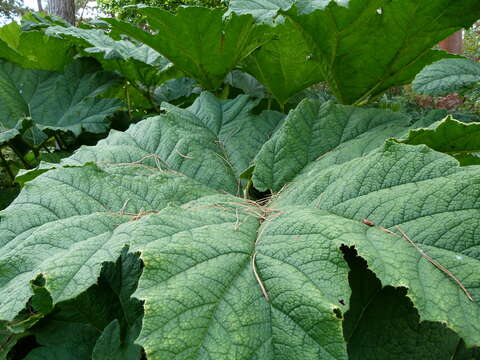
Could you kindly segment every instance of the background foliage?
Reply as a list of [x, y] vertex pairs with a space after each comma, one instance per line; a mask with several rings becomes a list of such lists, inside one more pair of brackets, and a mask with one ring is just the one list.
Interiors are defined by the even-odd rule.
[[134, 5], [142, 4], [152, 6], [171, 11], [175, 11], [180, 6], [202, 6], [214, 8], [226, 8], [226, 0], [147, 0], [143, 1], [137, 0], [96, 0], [100, 10], [123, 20], [128, 20], [136, 23], [144, 21], [142, 17], [138, 12]]

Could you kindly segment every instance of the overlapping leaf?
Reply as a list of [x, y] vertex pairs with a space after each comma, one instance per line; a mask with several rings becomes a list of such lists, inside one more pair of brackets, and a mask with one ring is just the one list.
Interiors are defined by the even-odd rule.
[[276, 192], [289, 182], [311, 162], [328, 154], [329, 156], [321, 162], [328, 166], [359, 157], [380, 146], [387, 138], [402, 135], [409, 126], [409, 119], [404, 115], [383, 110], [358, 108], [309, 100], [305, 100], [287, 116], [284, 126], [264, 145], [255, 160], [255, 169], [253, 175], [254, 184], [256, 188], [265, 191], [270, 189]]
[[9, 61], [14, 62], [25, 68], [55, 71], [62, 71], [67, 64], [72, 61], [71, 45], [61, 40], [47, 36], [40, 31], [22, 31], [20, 26], [17, 23], [13, 22], [0, 28], [0, 57]]
[[39, 322], [30, 332], [35, 335], [37, 341], [41, 346], [30, 352], [26, 358], [27, 360], [38, 359], [87, 359], [104, 360], [109, 359], [140, 360], [140, 346], [132, 344], [140, 331], [143, 312], [141, 304], [138, 300], [132, 299], [131, 295], [136, 288], [141, 271], [141, 265], [138, 257], [127, 253], [125, 248], [116, 264], [107, 263], [102, 270], [98, 282], [78, 297], [74, 299], [61, 304], [50, 314]]
[[173, 77], [182, 75], [173, 66], [173, 64], [167, 60], [157, 52], [145, 44], [136, 44], [127, 40], [115, 40], [106, 34], [104, 30], [98, 29], [84, 29], [72, 27], [51, 26], [46, 31], [47, 35], [64, 37], [77, 40], [84, 47], [84, 51], [94, 57], [101, 62], [105, 70], [110, 71], [116, 71], [132, 82], [146, 85], [147, 86], [155, 86]]
[[[388, 274], [387, 266], [376, 269], [379, 259], [387, 259], [387, 255], [378, 256], [381, 246], [379, 242], [374, 242], [378, 248], [369, 255], [357, 244], [357, 250], [384, 284], [408, 287], [415, 306], [419, 309], [421, 319], [443, 321], [461, 334], [470, 345], [478, 342], [476, 324], [466, 319], [478, 318], [480, 310], [478, 306], [479, 284], [478, 234], [476, 234], [479, 201], [478, 194], [478, 167], [460, 168], [458, 162], [449, 156], [435, 152], [423, 146], [407, 146], [388, 143], [384, 148], [362, 158], [324, 169], [321, 162], [314, 163], [287, 188], [271, 206], [280, 207], [294, 204], [326, 210], [344, 218], [355, 219], [359, 222], [366, 218], [386, 228], [397, 230], [395, 226], [400, 226], [422, 249], [461, 279], [476, 303], [472, 302], [453, 279], [421, 257], [414, 261], [408, 279], [395, 280], [396, 274]], [[397, 256], [396, 263], [404, 269], [408, 268], [409, 260], [396, 253], [395, 246], [402, 246], [402, 242], [414, 249], [404, 238], [392, 236], [388, 244], [390, 256]], [[441, 286], [443, 299], [438, 299], [433, 307], [430, 301]], [[423, 273], [426, 269], [433, 270], [428, 276]]]
[[[480, 343], [480, 257], [479, 247], [480, 171], [478, 167], [460, 167], [456, 159], [421, 145], [409, 145], [375, 140], [392, 136], [388, 120], [397, 133], [408, 129], [407, 120], [387, 112], [305, 102], [277, 131], [284, 139], [293, 130], [293, 118], [297, 116], [299, 124], [312, 124], [309, 128], [322, 129], [310, 143], [322, 158], [312, 155], [302, 172], [291, 180], [291, 184], [265, 204], [217, 193], [236, 192], [238, 174], [247, 168], [261, 145], [255, 130], [265, 142], [267, 131], [249, 126], [266, 120], [266, 114], [255, 116], [249, 112], [255, 104], [244, 97], [222, 102], [206, 92], [187, 111], [167, 106], [165, 115], [140, 122], [125, 133], [115, 133], [95, 147], [84, 148], [63, 164], [73, 165], [52, 170], [27, 183], [21, 194], [10, 207], [0, 213], [0, 320], [13, 321], [33, 294], [30, 282], [42, 275], [54, 306], [73, 300], [95, 284], [103, 263], [118, 259], [126, 245], [131, 253], [140, 253], [144, 268], [134, 297], [144, 302], [145, 315], [138, 343], [144, 347], [149, 360], [182, 358], [187, 359], [347, 359], [352, 348], [362, 349], [344, 337], [343, 319], [348, 310], [360, 304], [353, 298], [348, 277], [350, 269], [341, 248], [353, 246], [384, 286], [402, 287], [423, 320], [443, 322], [470, 346]], [[118, 325], [109, 323], [94, 349], [103, 354], [101, 349], [118, 343]], [[444, 266], [451, 275], [426, 260], [425, 253]], [[215, 154], [221, 154], [230, 164], [213, 162]], [[362, 220], [367, 218], [378, 226], [367, 226]], [[437, 328], [435, 337], [448, 330]], [[267, 130], [274, 132], [278, 119]], [[400, 237], [397, 226], [409, 237]], [[340, 125], [331, 130], [335, 118]], [[232, 133], [244, 140], [238, 143]]]
[[348, 343], [349, 360], [371, 360], [381, 358], [404, 360], [406, 354], [413, 359], [423, 359], [433, 357], [440, 359], [452, 359], [457, 360], [476, 359], [476, 351], [464, 349], [464, 345], [457, 335], [443, 324], [428, 322], [420, 322], [417, 310], [413, 306], [411, 302], [406, 296], [406, 289], [402, 288], [382, 287], [381, 283], [367, 267], [366, 261], [354, 255], [352, 250], [348, 249], [345, 255], [351, 269], [349, 276], [349, 282], [352, 289], [351, 303], [349, 311], [345, 314], [344, 329], [344, 335]]
[[21, 134], [26, 142], [33, 146], [39, 146], [48, 138], [43, 131], [52, 132], [59, 131], [70, 132], [77, 136], [83, 131], [98, 133], [104, 132], [108, 127], [108, 122], [106, 118], [123, 105], [117, 100], [98, 97], [113, 84], [114, 79], [107, 73], [97, 72], [97, 68], [88, 63], [76, 62], [66, 67], [64, 73], [25, 69], [8, 62], [0, 61], [0, 136], [1, 144], [7, 142]]
[[480, 124], [476, 123], [467, 124], [454, 120], [450, 115], [440, 122], [434, 124], [428, 128], [411, 130], [405, 139], [400, 141], [404, 143], [414, 145], [424, 144], [435, 150], [448, 154], [456, 158], [463, 165], [480, 165]]
[[264, 45], [245, 60], [243, 68], [266, 86], [269, 90], [281, 104], [285, 104], [289, 98], [298, 92], [306, 88], [323, 80], [322, 76], [322, 72], [318, 62], [313, 61], [312, 52], [301, 31], [294, 26], [292, 22], [288, 21], [275, 27], [275, 33], [276, 37]]
[[[113, 230], [121, 223], [132, 220], [135, 215], [157, 211], [169, 204], [180, 204], [209, 193], [208, 188], [200, 186], [184, 177], [163, 173], [130, 164], [104, 171], [92, 165], [76, 168], [67, 168], [46, 173], [33, 182], [26, 184], [23, 192], [1, 216], [0, 243], [2, 250], [0, 270], [1, 294], [0, 314], [2, 319], [12, 320], [24, 306], [32, 294], [28, 280], [24, 283], [21, 279], [35, 279], [41, 272], [46, 279], [46, 286], [55, 303], [75, 297], [95, 283], [103, 262], [116, 260], [120, 254], [123, 245], [116, 246], [108, 241]], [[52, 194], [45, 192], [42, 188], [56, 189]], [[27, 214], [38, 211], [38, 216], [32, 217]]]
[[[291, 27], [300, 32], [307, 43], [311, 53], [308, 60], [318, 66], [321, 77], [328, 83], [337, 99], [342, 103], [362, 103], [377, 97], [390, 87], [409, 83], [424, 66], [448, 56], [446, 53], [430, 50], [433, 46], [455, 31], [473, 24], [480, 16], [480, 4], [474, 0], [457, 1], [453, 0], [409, 0], [405, 1], [373, 0], [350, 0], [347, 7], [344, 3], [323, 1], [310, 2], [304, 1], [247, 1], [240, 0], [231, 2], [231, 11], [252, 14], [260, 21], [268, 21], [273, 17], [281, 15]], [[262, 69], [265, 73], [278, 72], [278, 67], [272, 68], [266, 64]], [[284, 61], [289, 61], [297, 55], [285, 50]], [[298, 84], [304, 81], [304, 71], [299, 71]], [[297, 61], [303, 60], [298, 56]]]
[[274, 132], [282, 118], [282, 114], [266, 111], [259, 115], [253, 115], [251, 111], [257, 103], [251, 101], [247, 95], [240, 96], [233, 100], [220, 100], [211, 94], [204, 92], [190, 108], [182, 109], [165, 103], [166, 114], [158, 117], [151, 118], [131, 127], [125, 133], [113, 131], [107, 139], [100, 141], [96, 147], [84, 147], [63, 163], [71, 165], [83, 164], [93, 160], [100, 163], [137, 163], [180, 172], [216, 189], [236, 194], [241, 192], [241, 184], [240, 175], [250, 166], [253, 159], [262, 146]]
[[155, 7], [142, 7], [137, 10], [148, 20], [149, 24], [157, 33], [152, 35], [131, 24], [112, 19], [106, 19], [116, 31], [129, 35], [156, 50], [167, 58], [180, 70], [190, 77], [196, 79], [205, 89], [216, 90], [229, 72], [243, 59], [268, 39], [268, 29], [263, 26], [256, 26], [252, 17], [248, 15], [241, 16], [233, 15], [225, 20], [223, 19], [224, 11], [220, 9], [212, 9], [196, 7], [179, 8], [176, 15]]

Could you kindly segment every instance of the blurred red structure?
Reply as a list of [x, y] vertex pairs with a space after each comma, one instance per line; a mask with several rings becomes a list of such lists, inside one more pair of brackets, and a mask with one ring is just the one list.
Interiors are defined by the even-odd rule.
[[446, 39], [439, 43], [439, 47], [444, 50], [450, 53], [456, 54], [460, 54], [463, 53], [463, 30], [452, 35]]

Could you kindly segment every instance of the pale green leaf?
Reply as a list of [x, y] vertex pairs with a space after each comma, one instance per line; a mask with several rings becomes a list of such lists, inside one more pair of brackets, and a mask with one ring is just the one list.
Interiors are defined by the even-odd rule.
[[[420, 254], [408, 241], [400, 236], [389, 235], [385, 242], [371, 239], [365, 244], [355, 245], [360, 256], [366, 259], [370, 268], [385, 285], [402, 286], [409, 288], [409, 295], [423, 320], [444, 322], [461, 336], [469, 346], [480, 343], [478, 322], [470, 320], [480, 317], [479, 297], [480, 291], [478, 228], [480, 199], [478, 167], [460, 167], [456, 160], [447, 155], [436, 152], [424, 146], [408, 146], [389, 142], [381, 149], [361, 158], [325, 169], [321, 160], [313, 163], [286, 188], [270, 206], [280, 208], [294, 204], [311, 208], [326, 210], [341, 217], [356, 220], [360, 225], [365, 218], [384, 228], [398, 232], [397, 225], [426, 253], [453, 273], [463, 284], [475, 302], [471, 302], [468, 296], [452, 278], [425, 259]], [[385, 260], [392, 261], [391, 266], [379, 265]], [[350, 245], [352, 240], [344, 239], [344, 245]], [[400, 268], [407, 273], [404, 277], [398, 272]], [[368, 226], [362, 224], [368, 231]]]
[[[8, 208], [0, 213], [0, 246], [2, 250], [0, 258], [0, 317], [11, 321], [24, 306], [32, 294], [28, 281], [35, 279], [39, 274], [43, 274], [46, 280], [46, 288], [51, 294], [54, 304], [74, 297], [95, 283], [103, 263], [107, 261], [115, 261], [120, 254], [124, 244], [109, 244], [110, 233], [120, 224], [130, 220], [137, 215], [159, 210], [169, 204], [183, 203], [212, 191], [184, 177], [164, 173], [154, 169], [148, 169], [131, 164], [126, 166], [119, 165], [107, 171], [93, 166], [74, 168], [64, 168], [44, 174], [34, 181], [26, 184], [22, 192]], [[55, 195], [49, 197], [42, 188], [55, 189]], [[39, 215], [34, 217], [26, 215], [39, 210]]]
[[156, 103], [160, 104], [164, 102], [172, 102], [183, 98], [187, 98], [201, 91], [201, 89], [196, 86], [196, 81], [190, 78], [182, 77], [183, 78], [172, 79], [167, 81], [159, 87], [155, 88], [153, 96]]
[[259, 98], [263, 98], [267, 97], [266, 90], [264, 86], [255, 78], [249, 74], [238, 70], [234, 70], [228, 74], [225, 80], [225, 83], [235, 88], [240, 89], [246, 94], [255, 97]]
[[100, 141], [96, 147], [83, 147], [63, 164], [76, 165], [91, 161], [102, 163], [127, 163], [144, 164], [158, 168], [171, 170], [185, 174], [213, 188], [235, 194], [240, 193], [241, 187], [240, 174], [249, 167], [257, 152], [273, 133], [282, 118], [281, 114], [267, 111], [259, 115], [253, 115], [251, 111], [257, 104], [244, 95], [232, 100], [220, 100], [211, 94], [205, 92], [186, 110], [165, 103], [166, 114], [161, 116], [148, 119], [130, 127], [125, 133], [113, 131], [107, 139]]
[[255, 159], [255, 169], [253, 175], [254, 186], [258, 189], [264, 191], [271, 189], [276, 192], [289, 182], [311, 162], [326, 155], [328, 160], [334, 159], [335, 163], [346, 161], [365, 154], [381, 145], [387, 138], [403, 134], [409, 126], [409, 119], [402, 114], [374, 109], [365, 109], [309, 100], [304, 100], [296, 109], [290, 112], [283, 125], [275, 135], [262, 148]]
[[467, 59], [443, 59], [424, 68], [416, 77], [412, 84], [414, 92], [421, 94], [436, 96], [448, 94], [465, 90], [480, 82], [480, 64]]
[[[357, 341], [345, 339], [344, 321], [347, 311], [359, 305], [349, 285], [350, 266], [341, 249], [353, 247], [384, 286], [400, 288], [418, 311], [419, 321], [440, 322], [463, 338], [468, 348], [480, 343], [480, 236], [480, 174], [478, 166], [462, 167], [450, 156], [423, 145], [408, 145], [383, 139], [408, 130], [409, 119], [389, 112], [305, 101], [277, 132], [285, 139], [296, 131], [294, 117], [307, 135], [321, 128], [308, 144], [315, 156], [300, 147], [301, 168], [292, 172], [290, 185], [267, 201], [255, 202], [224, 194], [240, 181], [237, 172], [249, 169], [255, 152], [238, 145], [232, 137], [233, 129], [243, 144], [260, 149], [268, 134], [250, 143], [245, 138], [265, 134], [266, 128], [249, 125], [276, 113], [250, 114], [255, 104], [242, 96], [233, 100], [219, 100], [206, 92], [188, 110], [166, 105], [164, 115], [142, 121], [124, 133], [114, 132], [96, 147], [84, 148], [64, 163], [75, 167], [54, 169], [27, 183], [19, 197], [0, 216], [0, 319], [12, 321], [32, 297], [31, 281], [42, 274], [54, 305], [71, 304], [96, 283], [103, 263], [117, 260], [127, 250], [140, 256], [144, 269], [133, 297], [144, 303], [144, 318], [137, 343], [144, 347], [148, 359], [274, 360], [321, 359], [346, 360]], [[118, 346], [115, 325], [110, 325], [97, 344]], [[220, 149], [230, 168], [217, 164], [212, 160]], [[448, 269], [450, 276], [423, 256], [427, 254]], [[130, 281], [120, 286], [127, 298], [133, 288]], [[422, 336], [431, 332], [423, 325], [412, 330]], [[411, 329], [402, 325], [398, 330], [406, 337]], [[273, 133], [281, 119], [275, 120], [269, 128]], [[98, 166], [81, 164], [95, 160]], [[398, 340], [411, 349], [411, 342]], [[103, 329], [113, 322], [102, 321]], [[291, 155], [286, 151], [277, 160]], [[405, 239], [397, 226], [409, 236]], [[365, 219], [377, 225], [367, 226]], [[284, 145], [294, 144], [293, 137]], [[382, 329], [390, 331], [387, 323]]]
[[229, 4], [230, 6], [230, 11], [241, 14], [253, 14], [257, 20], [263, 22], [275, 22], [275, 18], [278, 17], [278, 13], [282, 10], [288, 10], [295, 6], [301, 13], [308, 13], [325, 8], [330, 2], [335, 2], [340, 5], [346, 6], [350, 0], [259, 0], [231, 0]]

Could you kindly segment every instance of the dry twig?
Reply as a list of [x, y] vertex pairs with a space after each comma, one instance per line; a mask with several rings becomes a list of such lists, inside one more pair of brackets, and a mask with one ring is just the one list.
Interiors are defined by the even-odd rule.
[[428, 255], [414, 243], [402, 229], [398, 225], [396, 227], [400, 232], [405, 240], [407, 240], [421, 255], [424, 258], [431, 263], [437, 268], [443, 272], [453, 280], [456, 282], [466, 295], [470, 301], [475, 302], [472, 296], [459, 279], [454, 275], [447, 269], [442, 265]]
[[193, 159], [193, 157], [188, 156], [181, 153], [177, 150], [176, 149], [176, 153], [181, 157], [187, 159]]
[[268, 303], [269, 301], [269, 297], [268, 295], [265, 287], [257, 272], [256, 267], [255, 261], [257, 253], [256, 251], [253, 255], [252, 260], [252, 267], [254, 274], [255, 277], [261, 289], [262, 293], [265, 298]]

